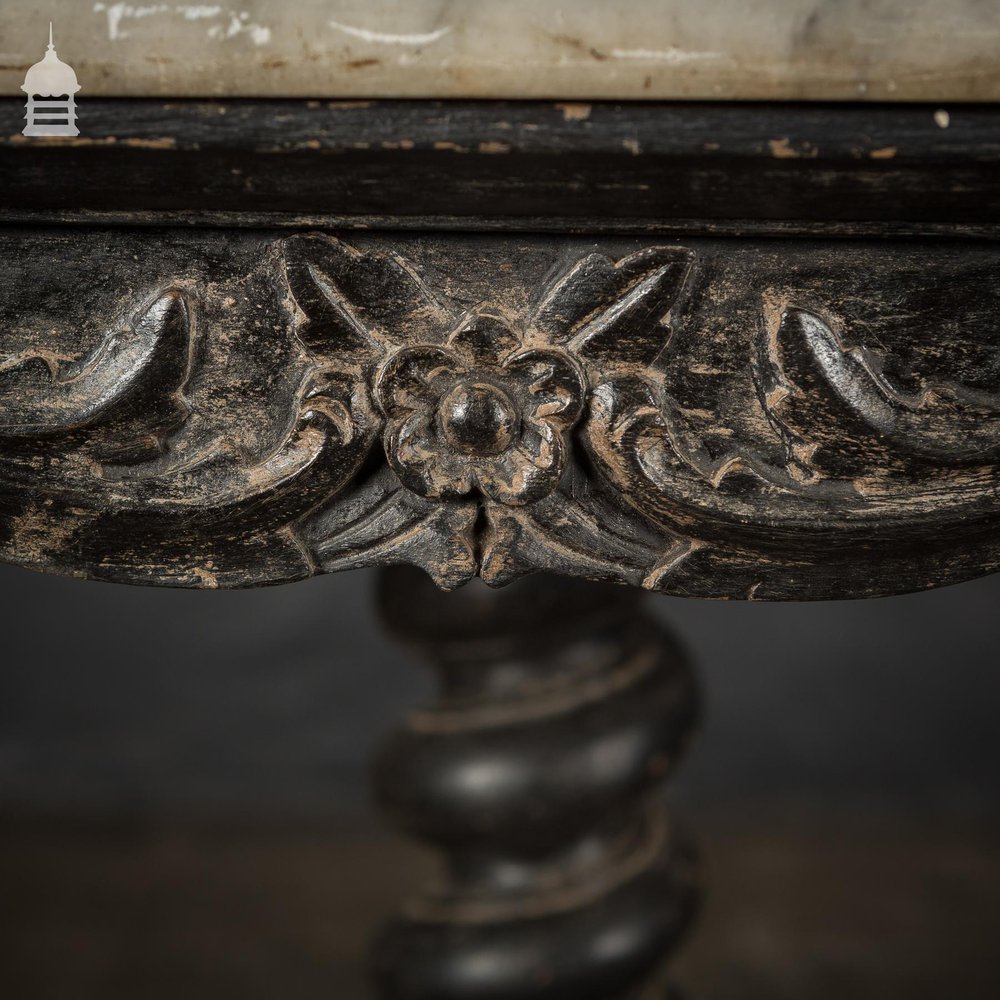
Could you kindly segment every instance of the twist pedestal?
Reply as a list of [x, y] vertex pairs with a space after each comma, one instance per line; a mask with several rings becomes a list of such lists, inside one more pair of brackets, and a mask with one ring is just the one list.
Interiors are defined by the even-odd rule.
[[379, 992], [386, 1000], [619, 1000], [667, 995], [659, 979], [665, 959], [688, 923], [696, 900], [691, 853], [674, 832], [661, 800], [660, 786], [683, 751], [696, 717], [696, 690], [690, 669], [672, 638], [641, 610], [641, 595], [623, 588], [536, 576], [499, 591], [475, 584], [448, 595], [415, 570], [393, 568], [381, 576], [380, 607], [391, 632], [430, 663], [439, 676], [439, 696], [432, 706], [413, 713], [387, 741], [376, 762], [375, 785], [379, 803], [399, 829], [442, 851], [445, 863], [441, 881], [407, 903], [374, 945], [374, 963]]

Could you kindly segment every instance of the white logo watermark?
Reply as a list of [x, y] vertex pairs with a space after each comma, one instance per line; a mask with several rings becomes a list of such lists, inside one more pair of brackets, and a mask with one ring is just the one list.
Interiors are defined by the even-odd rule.
[[25, 136], [79, 136], [79, 130], [76, 125], [76, 108], [74, 95], [81, 89], [74, 71], [69, 65], [59, 60], [53, 42], [52, 25], [50, 21], [49, 32], [49, 42], [43, 59], [29, 68], [21, 88], [27, 95]]

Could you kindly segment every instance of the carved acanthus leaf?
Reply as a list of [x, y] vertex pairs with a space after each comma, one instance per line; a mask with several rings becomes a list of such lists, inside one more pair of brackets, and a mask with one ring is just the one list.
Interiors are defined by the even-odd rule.
[[665, 348], [669, 333], [668, 315], [683, 286], [694, 256], [685, 248], [668, 246], [643, 249], [616, 261], [604, 255], [591, 254], [570, 266], [543, 294], [529, 325], [554, 343], [565, 343], [573, 353], [596, 364], [651, 364]]
[[977, 390], [953, 381], [929, 381], [916, 392], [908, 393], [895, 387], [883, 372], [879, 357], [862, 346], [846, 344], [815, 312], [790, 307], [782, 315], [777, 339], [782, 350], [804, 352], [826, 384], [839, 400], [895, 448], [910, 454], [953, 463], [989, 461], [1000, 455], [1000, 395]]

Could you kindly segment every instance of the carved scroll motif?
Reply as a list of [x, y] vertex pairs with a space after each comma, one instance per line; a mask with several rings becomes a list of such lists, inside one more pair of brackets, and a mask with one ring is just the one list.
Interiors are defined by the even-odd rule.
[[949, 462], [971, 462], [989, 460], [1000, 454], [1000, 394], [975, 390], [954, 381], [928, 382], [917, 391], [908, 393], [894, 386], [884, 373], [878, 356], [861, 345], [848, 345], [818, 316], [803, 309], [789, 308], [782, 315], [778, 341], [785, 345], [800, 345], [825, 382], [841, 402], [855, 412], [874, 431], [903, 451]]
[[96, 349], [75, 363], [41, 353], [20, 354], [0, 361], [0, 438], [28, 438], [64, 433], [93, 425], [124, 407], [144, 389], [154, 388], [159, 395], [174, 396], [178, 407], [184, 408], [178, 393], [188, 373], [190, 349], [190, 323], [187, 305], [179, 290], [167, 290], [138, 312], [133, 321], [107, 334]]
[[[443, 587], [455, 587], [477, 574], [495, 586], [539, 570], [578, 575], [678, 593], [762, 597], [889, 591], [925, 531], [989, 531], [996, 519], [1000, 403], [993, 393], [949, 379], [928, 380], [915, 391], [896, 386], [875, 350], [850, 342], [832, 320], [790, 299], [763, 295], [760, 329], [726, 347], [726, 365], [708, 370], [724, 387], [709, 406], [691, 405], [697, 378], [685, 367], [700, 348], [687, 314], [698, 259], [687, 247], [653, 246], [616, 256], [591, 251], [559, 266], [522, 306], [436, 287], [414, 262], [388, 249], [362, 249], [328, 236], [292, 236], [276, 246], [299, 382], [293, 393], [274, 402], [273, 445], [252, 451], [220, 433], [204, 433], [193, 445], [183, 425], [205, 420], [186, 389], [199, 376], [228, 393], [227, 372], [211, 369], [195, 349], [201, 330], [197, 296], [173, 288], [160, 293], [76, 362], [34, 353], [0, 361], [0, 519], [4, 555], [12, 561], [118, 579], [196, 586], [254, 584], [368, 565], [404, 562], [420, 565]], [[876, 563], [879, 577], [865, 587], [854, 587], [845, 566]], [[682, 355], [674, 341], [680, 328], [687, 338]], [[727, 386], [751, 385], [749, 396]]]

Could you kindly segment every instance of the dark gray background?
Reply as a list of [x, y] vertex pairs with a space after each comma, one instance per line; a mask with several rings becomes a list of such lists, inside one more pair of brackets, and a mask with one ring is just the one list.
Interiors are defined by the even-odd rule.
[[[333, 815], [363, 806], [365, 761], [377, 739], [407, 707], [428, 696], [431, 678], [380, 633], [372, 602], [374, 574], [356, 573], [254, 592], [192, 592], [143, 589], [45, 577], [0, 566], [4, 634], [0, 666], [0, 804], [37, 808]], [[996, 671], [1000, 576], [934, 592], [874, 601], [776, 605], [649, 599], [657, 614], [668, 620], [699, 659], [708, 703], [706, 727], [677, 780], [679, 795], [697, 804], [731, 806], [747, 799], [993, 813], [998, 807], [1000, 672]]]

